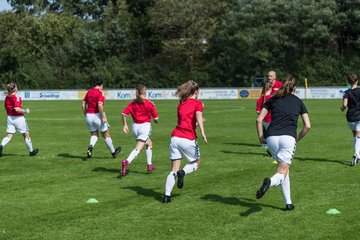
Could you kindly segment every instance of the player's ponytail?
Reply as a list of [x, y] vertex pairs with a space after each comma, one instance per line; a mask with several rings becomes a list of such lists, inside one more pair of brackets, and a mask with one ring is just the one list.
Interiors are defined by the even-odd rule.
[[195, 81], [191, 80], [188, 81], [179, 86], [175, 94], [176, 96], [180, 97], [180, 102], [182, 102], [186, 100], [194, 94], [195, 92], [199, 90], [199, 86]]
[[351, 85], [354, 85], [358, 80], [358, 78], [356, 74], [353, 73], [347, 76], [348, 83]]
[[289, 75], [284, 78], [284, 79], [282, 87], [275, 93], [274, 97], [278, 97], [287, 96], [285, 95], [289, 94], [293, 93], [296, 87], [296, 81], [294, 77], [290, 75]]
[[143, 84], [138, 84], [136, 88], [136, 97], [134, 101], [135, 102], [143, 103], [144, 101], [144, 100], [141, 95], [145, 94], [146, 90], [146, 86]]
[[6, 83], [6, 87], [8, 94], [12, 94], [12, 93], [17, 91], [18, 89], [17, 84], [15, 82], [11, 82], [7, 84]]

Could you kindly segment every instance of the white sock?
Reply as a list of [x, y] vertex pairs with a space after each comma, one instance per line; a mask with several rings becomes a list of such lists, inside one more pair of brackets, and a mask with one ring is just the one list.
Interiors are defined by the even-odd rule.
[[171, 171], [167, 177], [165, 188], [165, 195], [170, 196], [171, 196], [171, 193], [173, 188], [175, 184], [176, 178], [176, 173], [172, 172]]
[[283, 195], [285, 203], [286, 204], [292, 204], [291, 198], [290, 195], [290, 182], [289, 171], [288, 173], [281, 185]]
[[92, 145], [94, 147], [97, 141], [98, 141], [98, 137], [94, 135], [92, 135], [90, 139], [90, 144], [88, 145]]
[[283, 181], [284, 179], [284, 175], [279, 173], [274, 174], [271, 178], [271, 182], [270, 187], [276, 186], [280, 185]]
[[31, 152], [33, 151], [33, 148], [31, 140], [26, 138], [25, 141], [25, 143], [30, 153]]
[[127, 159], [129, 163], [129, 164], [137, 157], [140, 152], [141, 151], [139, 151], [135, 148], [130, 154]]
[[185, 174], [189, 174], [197, 170], [198, 168], [198, 164], [195, 162], [191, 162], [193, 163], [189, 163], [185, 165], [183, 169], [185, 172]]
[[152, 163], [152, 147], [146, 147], [146, 152], [145, 150], [147, 163], [149, 165], [153, 164]]
[[106, 145], [111, 152], [112, 153], [116, 152], [115, 151], [115, 149], [113, 145], [112, 140], [110, 137], [106, 137], [108, 138], [104, 138], [106, 139], [104, 140]]
[[359, 158], [360, 154], [360, 137], [356, 137], [354, 146], [355, 150], [356, 157], [357, 155]]
[[8, 143], [10, 142], [11, 138], [7, 137], [4, 137], [2, 140], [1, 145], [4, 146]]

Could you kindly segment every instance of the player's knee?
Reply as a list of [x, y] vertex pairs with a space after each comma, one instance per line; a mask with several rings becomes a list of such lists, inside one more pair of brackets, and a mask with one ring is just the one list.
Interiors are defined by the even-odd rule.
[[146, 143], [146, 150], [152, 150], [152, 143], [148, 143], [147, 145]]

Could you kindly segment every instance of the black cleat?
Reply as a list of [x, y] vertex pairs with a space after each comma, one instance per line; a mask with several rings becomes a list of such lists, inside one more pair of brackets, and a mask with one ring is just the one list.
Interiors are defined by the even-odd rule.
[[39, 153], [39, 149], [34, 149], [31, 153], [30, 151], [30, 156], [34, 156], [37, 155], [38, 151]]
[[117, 147], [113, 153], [111, 153], [113, 157], [114, 158], [118, 157], [117, 156], [121, 151], [121, 147]]
[[0, 157], [2, 157], [3, 151], [3, 145], [0, 145]]
[[257, 190], [256, 194], [256, 198], [258, 199], [262, 198], [265, 193], [266, 193], [269, 188], [271, 183], [271, 179], [267, 177], [268, 178], [265, 178], [261, 187]]
[[163, 198], [162, 203], [167, 203], [171, 202], [171, 196], [163, 195]]
[[92, 154], [93, 147], [91, 144], [88, 148], [87, 153], [87, 158], [91, 158]]
[[182, 189], [184, 184], [184, 180], [185, 172], [184, 170], [181, 170], [177, 172], [177, 176], [178, 178], [177, 183], [177, 187], [180, 189]]
[[292, 204], [286, 204], [285, 210], [287, 211], [291, 211], [295, 209], [295, 206]]

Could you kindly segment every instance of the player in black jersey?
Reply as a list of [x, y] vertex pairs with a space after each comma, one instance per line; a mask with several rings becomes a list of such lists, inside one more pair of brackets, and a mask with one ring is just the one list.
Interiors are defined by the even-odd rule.
[[[278, 163], [277, 172], [270, 178], [265, 178], [262, 185], [257, 191], [256, 198], [260, 199], [270, 187], [281, 185], [287, 211], [295, 209], [290, 197], [290, 187], [289, 170], [295, 150], [296, 142], [300, 141], [308, 132], [310, 129], [310, 121], [307, 110], [303, 102], [298, 97], [294, 95], [296, 88], [296, 80], [291, 76], [286, 76], [282, 86], [269, 101], [265, 103], [256, 121], [258, 136], [261, 143], [267, 143], [268, 147], [273, 157]], [[268, 111], [271, 111], [272, 116], [272, 120], [265, 134], [263, 133], [262, 122]], [[296, 133], [298, 118], [300, 114], [304, 126], [298, 135]]]
[[354, 142], [354, 149], [355, 151], [351, 162], [351, 166], [355, 166], [359, 160], [360, 156], [360, 88], [357, 86], [358, 82], [358, 78], [356, 74], [351, 74], [346, 78], [351, 86], [351, 88], [345, 91], [343, 97], [343, 103], [340, 109], [343, 111], [347, 108], [349, 109], [346, 114], [346, 118], [348, 123], [349, 128], [352, 130]]

